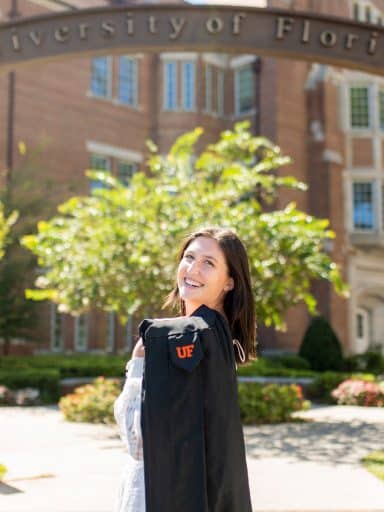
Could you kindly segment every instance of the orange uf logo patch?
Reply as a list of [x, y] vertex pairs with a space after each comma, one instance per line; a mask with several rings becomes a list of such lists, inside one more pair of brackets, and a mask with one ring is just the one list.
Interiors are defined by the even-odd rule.
[[180, 346], [182, 347], [178, 346], [176, 347], [177, 355], [179, 359], [191, 358], [193, 354], [194, 344], [189, 344], [191, 345]]

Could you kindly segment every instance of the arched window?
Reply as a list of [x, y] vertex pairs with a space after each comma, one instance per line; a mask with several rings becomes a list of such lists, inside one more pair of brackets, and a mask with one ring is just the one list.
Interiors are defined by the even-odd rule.
[[359, 353], [365, 352], [369, 345], [369, 338], [370, 340], [369, 331], [369, 315], [368, 311], [362, 308], [358, 308], [356, 312], [355, 319], [355, 329], [356, 351]]

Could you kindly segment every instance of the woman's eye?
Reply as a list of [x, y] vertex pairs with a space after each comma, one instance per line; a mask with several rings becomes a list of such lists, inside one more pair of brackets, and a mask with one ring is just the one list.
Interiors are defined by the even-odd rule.
[[212, 266], [214, 267], [214, 265], [212, 261], [208, 260], [205, 261], [207, 262]]
[[192, 258], [192, 255], [189, 254], [185, 255], [185, 257], [186, 259], [191, 258]]

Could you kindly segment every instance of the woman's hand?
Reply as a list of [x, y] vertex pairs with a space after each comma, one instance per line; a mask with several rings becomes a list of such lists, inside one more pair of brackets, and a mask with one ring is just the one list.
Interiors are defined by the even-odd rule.
[[144, 357], [145, 355], [145, 349], [142, 340], [142, 338], [140, 337], [135, 346], [132, 352], [132, 356], [130, 357]]

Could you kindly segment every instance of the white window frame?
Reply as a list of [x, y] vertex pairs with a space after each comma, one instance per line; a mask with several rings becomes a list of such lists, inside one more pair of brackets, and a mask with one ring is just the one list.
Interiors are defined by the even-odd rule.
[[[130, 165], [134, 167], [133, 172], [131, 179], [132, 179], [134, 173], [135, 174], [137, 172], [138, 168], [138, 166], [136, 162], [121, 159], [117, 161], [117, 176], [116, 176], [120, 181], [120, 174], [119, 172], [120, 168], [120, 164], [126, 164]], [[129, 187], [129, 183], [125, 185]]]
[[[55, 303], [50, 303], [50, 330], [51, 350], [54, 352], [62, 352], [64, 349], [64, 320], [63, 315], [59, 312]], [[60, 322], [60, 331], [61, 333], [58, 345], [56, 342], [56, 322]]]
[[86, 140], [86, 150], [91, 154], [96, 154], [105, 157], [117, 159], [127, 161], [131, 161], [138, 164], [142, 163], [144, 159], [142, 153], [137, 151], [124, 148], [107, 144], [92, 140]]
[[[196, 64], [194, 60], [183, 60], [181, 62], [182, 74], [181, 72], [182, 86], [182, 110], [188, 112], [192, 112], [196, 110]], [[192, 96], [191, 105], [189, 106], [186, 105], [187, 88], [186, 77], [187, 77], [186, 70], [187, 65], [191, 66], [192, 74], [191, 82], [190, 86], [192, 90]]]
[[[138, 98], [139, 90], [139, 60], [136, 58], [129, 55], [123, 55], [119, 56], [118, 67], [118, 91], [117, 102], [118, 104], [135, 108], [138, 108], [139, 104]], [[123, 100], [120, 95], [121, 83], [122, 83], [121, 76], [121, 65], [123, 60], [129, 60], [133, 68], [132, 72], [133, 76], [130, 86], [133, 90], [133, 98], [132, 102]]]
[[[240, 112], [240, 108], [239, 85], [239, 75], [242, 70], [247, 67], [252, 66], [252, 62], [245, 62], [247, 63], [236, 66], [234, 70], [234, 93], [235, 117], [247, 117], [256, 113], [255, 105], [253, 105], [248, 111], [244, 112]], [[255, 101], [255, 91], [253, 89], [254, 97]], [[254, 87], [255, 90], [255, 80], [253, 81]]]
[[[176, 59], [170, 60], [172, 59], [164, 59], [163, 64], [163, 86], [164, 90], [163, 99], [163, 110], [172, 112], [179, 110], [178, 91], [178, 62]], [[174, 104], [168, 104], [168, 82], [171, 76], [174, 81]], [[172, 75], [168, 75], [167, 67], [170, 63], [174, 65], [174, 71]]]
[[213, 75], [213, 65], [207, 62], [205, 64], [205, 112], [208, 113], [212, 113], [212, 97]]
[[225, 111], [225, 71], [222, 69], [217, 69], [217, 113], [219, 117], [224, 117]]
[[[360, 179], [354, 176], [351, 180], [351, 189], [350, 193], [351, 201], [350, 231], [353, 233], [360, 233], [364, 234], [369, 233], [373, 233], [377, 232], [379, 228], [378, 209], [377, 184], [375, 178], [369, 179], [367, 177]], [[369, 229], [363, 229], [355, 227], [354, 222], [354, 192], [353, 190], [356, 183], [362, 184], [366, 183], [371, 184], [372, 190], [372, 200], [373, 222], [373, 227]]]
[[[376, 103], [373, 89], [372, 84], [365, 82], [360, 82], [354, 81], [347, 84], [347, 125], [349, 130], [354, 133], [364, 135], [369, 134], [372, 130], [374, 126], [375, 120], [375, 116], [374, 107]], [[368, 91], [368, 109], [369, 125], [366, 127], [356, 127], [352, 126], [352, 112], [351, 89], [353, 88], [366, 88]]]
[[[352, 18], [358, 21], [363, 22], [375, 24], [381, 23], [383, 18], [383, 14], [378, 7], [368, 0], [355, 0], [352, 2], [350, 2], [350, 14]], [[367, 9], [369, 9], [370, 15], [370, 20], [367, 19]], [[357, 18], [355, 15], [355, 8], [357, 11]]]
[[[77, 352], [86, 352], [88, 349], [89, 324], [89, 314], [83, 314], [75, 317], [74, 326], [74, 350]], [[79, 336], [80, 330], [80, 325], [79, 325], [81, 320], [85, 320], [85, 345], [81, 345]]]
[[[384, 122], [382, 127], [381, 125], [381, 118], [380, 120], [381, 115], [380, 108], [380, 94], [382, 93], [384, 97], [384, 85], [379, 85], [377, 88], [377, 115], [378, 119], [377, 120], [378, 125], [378, 129], [383, 135], [384, 133]], [[383, 122], [384, 120], [384, 104], [383, 106]]]
[[[88, 96], [96, 99], [107, 100], [112, 100], [112, 79], [113, 81], [112, 73], [113, 69], [112, 62], [112, 56], [107, 56], [103, 55], [101, 56], [97, 56], [91, 59], [91, 72], [90, 85], [88, 93]], [[93, 74], [93, 70], [92, 61], [98, 58], [106, 58], [107, 62], [107, 95], [101, 95], [97, 94], [92, 90]]]
[[[370, 317], [369, 312], [365, 309], [361, 308], [357, 308], [355, 315], [355, 329], [354, 333], [355, 337], [355, 345], [358, 350], [358, 354], [366, 351], [370, 344]], [[358, 316], [361, 316], [362, 320], [363, 330], [363, 336], [361, 337], [358, 336]]]
[[[111, 172], [112, 166], [112, 164], [111, 157], [105, 154], [98, 153], [94, 152], [93, 152], [89, 154], [90, 168], [92, 170], [96, 170], [108, 172]], [[93, 156], [105, 159], [108, 165], [106, 169], [94, 169], [91, 164], [91, 160]], [[101, 188], [106, 188], [103, 186], [95, 186], [94, 184], [98, 183], [98, 181], [96, 180], [90, 180], [89, 183], [89, 193], [91, 194], [94, 188], [96, 189]]]

